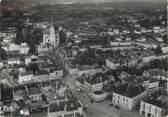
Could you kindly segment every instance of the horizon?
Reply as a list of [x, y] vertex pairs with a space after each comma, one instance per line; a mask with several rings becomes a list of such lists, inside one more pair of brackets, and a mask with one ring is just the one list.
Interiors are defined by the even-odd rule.
[[58, 4], [65, 3], [105, 3], [120, 2], [142, 2], [146, 3], [150, 2], [151, 4], [151, 2], [156, 3], [164, 3], [168, 1], [166, 0], [0, 0], [1, 3], [11, 3], [13, 2], [22, 3], [26, 2], [25, 3], [31, 2], [29, 3], [54, 3]]

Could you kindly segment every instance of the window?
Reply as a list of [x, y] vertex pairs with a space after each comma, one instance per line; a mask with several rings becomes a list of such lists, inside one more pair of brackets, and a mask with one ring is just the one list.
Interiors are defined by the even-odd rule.
[[155, 115], [157, 115], [157, 111], [155, 109]]
[[123, 101], [125, 101], [125, 98], [123, 98]]
[[157, 106], [155, 109], [155, 113], [157, 110]]

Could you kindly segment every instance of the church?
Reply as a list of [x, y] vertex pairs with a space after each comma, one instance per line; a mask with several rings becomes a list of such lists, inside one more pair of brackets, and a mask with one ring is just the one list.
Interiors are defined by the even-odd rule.
[[43, 31], [43, 40], [38, 47], [38, 53], [43, 53], [48, 51], [53, 48], [58, 47], [60, 43], [60, 39], [59, 32], [57, 31], [55, 31], [53, 23], [51, 23], [49, 28], [48, 28], [44, 30]]
[[55, 47], [59, 46], [59, 33], [55, 33], [55, 30], [52, 22], [50, 25], [50, 28], [43, 31], [43, 43], [42, 41], [43, 44], [41, 45], [45, 45]]

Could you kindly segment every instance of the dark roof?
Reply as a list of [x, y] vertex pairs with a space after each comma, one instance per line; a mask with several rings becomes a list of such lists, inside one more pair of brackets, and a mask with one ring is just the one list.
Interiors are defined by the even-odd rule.
[[140, 85], [133, 84], [135, 83], [133, 82], [129, 85], [131, 86], [127, 86], [130, 84], [126, 84], [119, 86], [117, 91], [115, 92], [117, 93], [125, 96], [128, 97], [132, 98], [140, 94], [145, 91], [145, 88]]
[[49, 73], [45, 70], [40, 70], [42, 71], [37, 72], [36, 76], [41, 75], [47, 75]]
[[154, 93], [149, 97], [143, 100], [144, 102], [154, 105], [163, 109], [167, 109], [168, 107], [168, 97], [166, 95], [162, 94], [162, 93], [160, 90]]

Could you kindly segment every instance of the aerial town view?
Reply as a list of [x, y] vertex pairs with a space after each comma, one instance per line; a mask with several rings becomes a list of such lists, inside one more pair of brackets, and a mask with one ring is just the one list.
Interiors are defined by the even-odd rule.
[[168, 117], [168, 64], [168, 60], [167, 15], [167, 0], [0, 0], [0, 117]]

